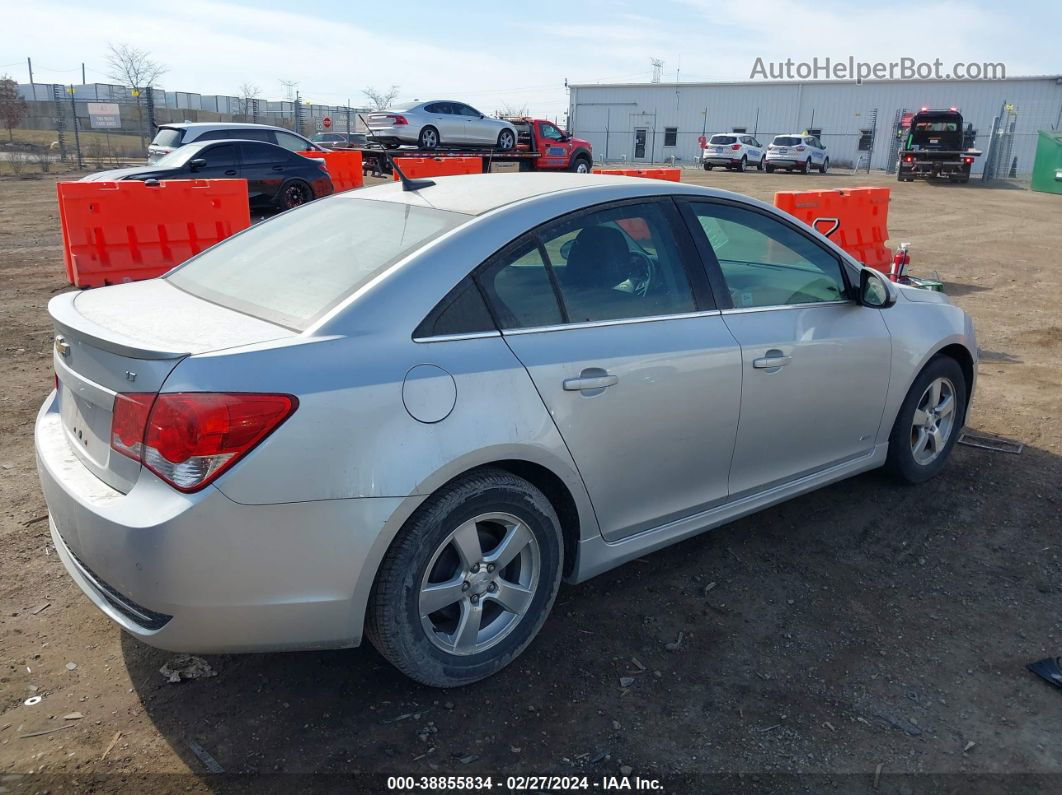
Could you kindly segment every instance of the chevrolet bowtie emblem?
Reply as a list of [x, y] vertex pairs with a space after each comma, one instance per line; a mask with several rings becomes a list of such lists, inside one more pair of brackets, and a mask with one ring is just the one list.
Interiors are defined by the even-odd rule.
[[63, 336], [57, 335], [54, 339], [54, 349], [60, 356], [67, 357], [71, 351], [71, 346], [65, 340]]

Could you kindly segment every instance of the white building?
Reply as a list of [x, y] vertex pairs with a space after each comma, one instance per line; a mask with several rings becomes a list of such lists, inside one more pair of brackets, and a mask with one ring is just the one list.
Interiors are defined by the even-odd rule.
[[[993, 129], [997, 130], [994, 158], [1000, 163], [996, 173], [1004, 177], [1014, 166], [1018, 175], [1031, 172], [1039, 129], [1062, 129], [1062, 75], [975, 81], [944, 80], [870, 81], [859, 84], [851, 81], [583, 84], [570, 86], [569, 125], [573, 134], [591, 141], [597, 161], [660, 162], [692, 163], [700, 157], [699, 137], [721, 132], [748, 132], [765, 145], [777, 134], [811, 132], [818, 134], [828, 149], [833, 167], [864, 165], [869, 152], [871, 168], [886, 168], [897, 150], [896, 123], [903, 111], [957, 107], [976, 133], [975, 147], [988, 153]], [[975, 173], [983, 170], [986, 156], [975, 163]]]

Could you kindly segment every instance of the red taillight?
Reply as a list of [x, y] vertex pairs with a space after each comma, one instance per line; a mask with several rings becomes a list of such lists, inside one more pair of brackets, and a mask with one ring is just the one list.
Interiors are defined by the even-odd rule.
[[971, 165], [973, 162], [973, 157], [966, 157], [965, 159], [964, 157], [964, 161], [967, 165]]
[[805, 149], [806, 147], [802, 145], [798, 145], [796, 148], [796, 151], [805, 151]]
[[737, 151], [741, 148], [741, 144], [732, 144], [730, 148], [733, 150]]
[[116, 395], [112, 414], [111, 447], [118, 452], [137, 461], [141, 460], [143, 438], [149, 413], [156, 397], [156, 393], [128, 393]]
[[408, 123], [407, 119], [403, 115], [393, 114], [388, 114], [388, 118], [392, 121], [392, 125], [407, 125]]
[[913, 162], [913, 156], [905, 156], [904, 161], [910, 163], [908, 162]]
[[232, 466], [284, 422], [297, 408], [298, 400], [290, 395], [233, 393], [175, 393], [162, 395], [130, 394], [117, 396], [112, 424], [112, 448], [141, 462], [151, 471], [180, 491], [193, 492], [203, 488]]

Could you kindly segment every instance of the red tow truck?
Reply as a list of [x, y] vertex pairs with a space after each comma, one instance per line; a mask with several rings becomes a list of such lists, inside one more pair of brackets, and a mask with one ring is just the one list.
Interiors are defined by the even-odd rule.
[[378, 146], [362, 147], [363, 169], [376, 175], [391, 173], [389, 157], [482, 157], [483, 171], [488, 173], [493, 163], [516, 163], [520, 171], [569, 171], [579, 173], [590, 173], [593, 166], [592, 147], [588, 141], [575, 138], [550, 121], [525, 117], [509, 117], [505, 119], [513, 124], [517, 131], [517, 144], [515, 149], [505, 151], [489, 148], [464, 147], [442, 148], [429, 150], [412, 147], [384, 148]]

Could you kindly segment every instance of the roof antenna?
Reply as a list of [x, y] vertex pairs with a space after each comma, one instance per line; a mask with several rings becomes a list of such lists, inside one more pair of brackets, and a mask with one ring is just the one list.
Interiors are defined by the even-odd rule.
[[407, 177], [398, 165], [391, 153], [387, 153], [387, 158], [393, 171], [397, 173], [402, 183], [402, 187], [403, 191], [415, 191], [436, 185], [436, 183], [429, 179], [411, 179]]

